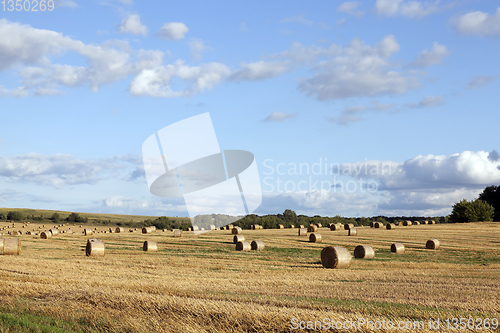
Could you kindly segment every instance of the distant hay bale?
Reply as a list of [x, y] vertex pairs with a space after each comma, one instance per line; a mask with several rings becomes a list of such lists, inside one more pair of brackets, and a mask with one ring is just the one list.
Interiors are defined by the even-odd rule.
[[440, 245], [440, 244], [439, 240], [435, 239], [431, 239], [426, 242], [426, 248], [429, 249], [438, 249]]
[[399, 254], [403, 254], [405, 250], [404, 244], [400, 243], [395, 243], [391, 245], [391, 252], [394, 253]]
[[134, 229], [129, 229], [129, 232], [132, 233], [134, 232]]
[[220, 227], [219, 230], [225, 230], [225, 229], [224, 225], [223, 227]]
[[226, 226], [226, 230], [232, 230], [234, 226], [231, 224], [230, 224]]
[[342, 224], [338, 223], [337, 224], [333, 224], [330, 226], [330, 230], [334, 231], [343, 230], [344, 228], [344, 226]]
[[250, 251], [251, 249], [251, 244], [248, 242], [244, 241], [242, 242], [238, 242], [236, 245], [236, 250], [239, 251]]
[[265, 246], [263, 241], [259, 240], [253, 240], [251, 244], [251, 250], [254, 250], [259, 251], [264, 250]]
[[348, 230], [348, 235], [351, 236], [356, 236], [357, 234], [357, 229], [353, 228], [352, 228]]
[[73, 234], [73, 232], [72, 228], [70, 228], [65, 232], [68, 234]]
[[321, 262], [324, 268], [329, 268], [336, 269], [349, 268], [351, 264], [352, 258], [349, 250], [343, 247], [333, 246], [329, 246], [324, 248], [321, 252]]
[[305, 228], [298, 228], [298, 236], [306, 236], [307, 234], [307, 229]]
[[124, 232], [124, 228], [120, 227], [118, 227], [115, 229], [115, 233], [123, 233]]
[[355, 258], [360, 258], [369, 259], [374, 258], [375, 254], [373, 249], [371, 246], [363, 245], [359, 245], [355, 248], [354, 253]]
[[423, 223], [422, 224], [426, 225], [429, 223], [427, 222], [429, 221], [425, 220], [421, 222]]
[[353, 228], [354, 228], [354, 224], [350, 223], [352, 224], [344, 224], [344, 228], [345, 230], [349, 230]]
[[233, 239], [233, 243], [236, 244], [239, 242], [243, 242], [245, 239], [243, 235], [234, 235]]
[[419, 221], [415, 221], [414, 220], [413, 225], [420, 225], [420, 222]]
[[241, 227], [233, 227], [232, 232], [233, 236], [234, 235], [242, 234], [242, 230]]
[[9, 238], [5, 239], [0, 239], [0, 254], [5, 255], [20, 255], [21, 251], [21, 240], [17, 238]]
[[108, 231], [109, 233], [113, 233], [113, 229], [111, 228], [109, 228]]
[[214, 225], [210, 225], [210, 230], [216, 230], [216, 226]]
[[12, 233], [12, 235], [17, 236], [22, 235], [22, 232], [20, 231], [14, 230]]
[[143, 244], [143, 251], [148, 252], [156, 252], [158, 251], [157, 244], [156, 242], [152, 241], [145, 241]]
[[105, 254], [105, 245], [103, 241], [100, 241], [96, 239], [90, 239], [87, 241], [86, 248], [86, 256], [92, 256], [97, 257], [104, 256]]
[[83, 231], [84, 235], [86, 236], [93, 235], [93, 230], [90, 228], [85, 228]]
[[41, 232], [40, 237], [42, 239], [48, 239], [52, 237], [52, 233], [49, 231], [43, 231], [45, 232]]
[[372, 220], [370, 223], [370, 227], [374, 228], [372, 227], [374, 227], [374, 223]]
[[386, 225], [386, 229], [389, 230], [395, 229], [396, 227], [396, 225], [392, 223], [390, 223]]
[[412, 224], [412, 222], [408, 220], [406, 220], [403, 222], [403, 226], [411, 226]]
[[383, 224], [380, 222], [374, 222], [374, 228], [379, 228], [383, 227]]
[[143, 227], [142, 229], [142, 233], [144, 234], [148, 234], [153, 232], [153, 229], [150, 227]]
[[428, 224], [436, 224], [436, 221], [432, 220], [428, 222], [430, 223]]
[[318, 231], [318, 227], [316, 225], [312, 225], [312, 224], [308, 226], [307, 231], [308, 232], [316, 232]]
[[299, 225], [299, 228], [305, 228], [305, 226], [303, 225]]
[[250, 225], [250, 230], [255, 230], [256, 229], [254, 224]]
[[321, 223], [317, 223], [314, 225], [318, 227], [318, 229], [322, 227], [322, 224]]
[[28, 235], [32, 235], [32, 232], [30, 231], [26, 231], [26, 233], [24, 234]]
[[309, 242], [314, 243], [320, 243], [322, 242], [322, 238], [321, 234], [317, 233], [311, 233], [309, 236]]
[[282, 224], [278, 224], [277, 227], [277, 229], [284, 229], [284, 225]]
[[295, 225], [292, 224], [288, 227], [291, 228], [295, 228]]
[[173, 236], [176, 237], [182, 237], [182, 230], [180, 229], [175, 229], [173, 230], [174, 234]]

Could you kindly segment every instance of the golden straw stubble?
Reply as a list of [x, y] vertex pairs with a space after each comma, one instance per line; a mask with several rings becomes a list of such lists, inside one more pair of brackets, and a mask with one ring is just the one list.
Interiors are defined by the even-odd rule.
[[351, 264], [352, 258], [347, 248], [335, 246], [329, 246], [324, 248], [321, 252], [321, 260], [323, 267], [327, 268], [338, 269], [345, 268], [349, 268]]
[[355, 248], [354, 253], [354, 257], [356, 258], [360, 258], [369, 259], [374, 258], [375, 254], [373, 249], [371, 246], [363, 245], [359, 245]]

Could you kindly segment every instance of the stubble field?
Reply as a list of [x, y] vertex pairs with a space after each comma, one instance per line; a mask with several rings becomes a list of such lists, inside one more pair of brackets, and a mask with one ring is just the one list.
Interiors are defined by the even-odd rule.
[[[333, 231], [321, 227], [322, 243], [308, 243], [308, 237], [297, 236], [297, 229], [271, 230], [244, 230], [245, 241], [262, 240], [267, 247], [262, 251], [236, 252], [230, 230], [216, 230], [198, 236], [185, 231], [182, 238], [174, 238], [171, 231], [142, 234], [139, 229], [133, 233], [101, 233], [91, 236], [83, 236], [79, 227], [71, 226], [75, 234], [60, 234], [49, 240], [27, 235], [15, 236], [4, 235], [0, 238], [20, 238], [23, 243], [21, 256], [0, 256], [0, 332], [296, 332], [295, 327], [321, 321], [324, 329], [326, 323], [358, 322], [363, 319], [381, 323], [391, 321], [395, 326], [391, 331], [400, 331], [398, 323], [424, 322], [424, 327], [403, 330], [423, 332], [451, 331], [453, 318], [474, 318], [474, 326], [500, 316], [500, 223], [471, 223], [410, 226], [390, 230], [359, 227], [357, 236], [347, 236], [347, 231]], [[374, 259], [353, 259], [350, 269], [326, 269], [321, 266], [320, 253], [325, 246], [344, 246], [352, 252], [359, 244], [372, 246], [376, 254]], [[107, 254], [103, 257], [86, 257], [84, 250], [88, 237], [105, 241]], [[145, 240], [157, 241], [158, 253], [148, 253], [141, 249]], [[401, 255], [391, 254], [390, 245], [395, 242], [405, 243], [406, 251]], [[442, 246], [437, 250], [425, 250], [426, 240], [438, 238]], [[378, 331], [376, 327], [360, 326], [346, 328], [345, 323], [341, 331]], [[15, 229], [24, 231], [39, 228], [35, 222], [22, 229], [18, 223]], [[439, 330], [429, 327], [429, 318], [440, 321]], [[0, 228], [9, 224], [0, 222]]]

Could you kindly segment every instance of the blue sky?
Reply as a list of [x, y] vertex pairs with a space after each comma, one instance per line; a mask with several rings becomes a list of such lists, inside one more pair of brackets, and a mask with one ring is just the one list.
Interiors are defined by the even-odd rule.
[[149, 191], [142, 162], [142, 144], [149, 136], [165, 126], [209, 111], [220, 148], [252, 151], [259, 169], [263, 198], [257, 214], [277, 214], [289, 208], [301, 214], [334, 216], [411, 215], [433, 216], [450, 214], [452, 204], [464, 198], [474, 199], [486, 185], [500, 185], [500, 159], [498, 142], [500, 71], [500, 7], [495, 1], [417, 1], [395, 0], [358, 1], [323, 1], [308, 5], [302, 1], [136, 2], [129, 0], [57, 0], [52, 11], [9, 11], [9, 2], [0, 11], [0, 206], [80, 211], [155, 215], [188, 216], [184, 200], [154, 197]]

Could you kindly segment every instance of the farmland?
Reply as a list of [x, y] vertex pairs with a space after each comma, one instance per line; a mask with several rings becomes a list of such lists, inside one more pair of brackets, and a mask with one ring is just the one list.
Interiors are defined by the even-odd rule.
[[[71, 227], [75, 234], [62, 233], [48, 240], [32, 235], [12, 236], [3, 234], [0, 238], [19, 237], [23, 243], [21, 256], [0, 256], [0, 332], [158, 332], [277, 332], [300, 331], [292, 329], [292, 318], [303, 322], [329, 319], [342, 322], [366, 318], [372, 321], [413, 322], [424, 321], [425, 327], [417, 331], [448, 331], [443, 320], [455, 318], [500, 319], [500, 223], [445, 224], [398, 227], [393, 230], [358, 227], [357, 236], [347, 236], [347, 230], [333, 231], [325, 227], [319, 229], [323, 243], [308, 243], [308, 237], [297, 236], [297, 229], [265, 230], [243, 230], [245, 241], [262, 240], [266, 244], [263, 251], [236, 252], [230, 230], [217, 230], [195, 236], [193, 232], [184, 232], [182, 238], [174, 238], [171, 231], [143, 234], [139, 231], [120, 233], [99, 233], [92, 236], [82, 236], [80, 226], [62, 226], [61, 231]], [[347, 247], [351, 253], [359, 244], [372, 246], [375, 251], [374, 259], [353, 259], [351, 268], [335, 270], [322, 268], [320, 250], [329, 245]], [[86, 257], [84, 250], [87, 239], [92, 237], [105, 241], [107, 254], [103, 257]], [[141, 246], [145, 240], [157, 241], [158, 253], [144, 253]], [[405, 254], [391, 254], [390, 245], [395, 242], [405, 243]], [[425, 250], [426, 240], [438, 238], [441, 244], [438, 250]], [[19, 221], [14, 229], [26, 231], [39, 228], [39, 224], [31, 222], [25, 229]], [[440, 330], [431, 330], [428, 326], [429, 318], [441, 320]], [[377, 331], [369, 327], [357, 327], [356, 331]], [[108, 230], [109, 226], [97, 226], [98, 231]], [[0, 228], [12, 223], [0, 222]]]

